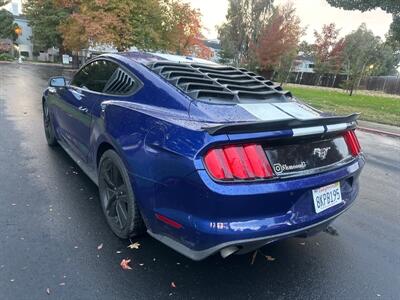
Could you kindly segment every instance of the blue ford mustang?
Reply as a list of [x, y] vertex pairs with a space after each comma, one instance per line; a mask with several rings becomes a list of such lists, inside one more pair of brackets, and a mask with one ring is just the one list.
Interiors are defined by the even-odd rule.
[[364, 165], [364, 159], [355, 133], [357, 114], [346, 116], [334, 116], [320, 112], [301, 102], [272, 82], [245, 69], [225, 66], [194, 58], [152, 53], [130, 52], [99, 56], [85, 64], [68, 83], [64, 77], [52, 77], [42, 99], [45, 133], [49, 146], [61, 145], [91, 179], [98, 185], [101, 205], [110, 228], [119, 238], [128, 238], [145, 232], [191, 259], [200, 260], [218, 252], [224, 257], [249, 252], [273, 241], [294, 236], [306, 236], [325, 229], [336, 217], [348, 209], [355, 200], [359, 189], [359, 175]]

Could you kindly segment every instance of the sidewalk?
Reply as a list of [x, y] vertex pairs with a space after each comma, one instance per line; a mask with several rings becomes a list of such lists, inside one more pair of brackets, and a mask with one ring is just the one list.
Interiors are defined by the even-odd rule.
[[360, 120], [358, 122], [358, 129], [362, 131], [378, 134], [387, 135], [393, 137], [395, 137], [400, 138], [400, 127], [382, 124], [371, 122]]
[[22, 63], [18, 63], [18, 61], [14, 60], [12, 61], [0, 61], [1, 64], [7, 64], [26, 65], [34, 65], [45, 66], [56, 67], [60, 67], [73, 70], [77, 70], [77, 69], [72, 67], [72, 65], [66, 65], [59, 63], [42, 62], [28, 61], [23, 61]]

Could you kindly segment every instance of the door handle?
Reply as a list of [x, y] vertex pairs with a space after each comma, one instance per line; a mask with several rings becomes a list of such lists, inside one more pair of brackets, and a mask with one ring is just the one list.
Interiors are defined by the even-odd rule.
[[87, 112], [88, 114], [88, 108], [84, 106], [80, 106], [79, 108], [78, 106], [78, 110], [86, 114]]

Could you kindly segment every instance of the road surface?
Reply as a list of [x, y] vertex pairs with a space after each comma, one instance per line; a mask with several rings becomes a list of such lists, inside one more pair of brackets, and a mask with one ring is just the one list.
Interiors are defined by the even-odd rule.
[[[60, 68], [34, 65], [0, 64], [0, 282], [0, 299], [154, 299], [158, 298], [181, 299], [370, 299], [400, 299], [400, 140], [359, 132], [359, 137], [367, 157], [367, 164], [361, 177], [361, 193], [355, 205], [333, 223], [339, 236], [323, 233], [306, 240], [295, 238], [264, 247], [261, 251], [276, 260], [268, 260], [260, 252], [251, 265], [252, 255], [234, 256], [224, 260], [217, 255], [200, 262], [193, 262], [147, 236], [133, 241], [140, 243], [140, 249], [128, 249], [129, 241], [120, 240], [111, 233], [102, 214], [96, 187], [81, 171], [62, 149], [51, 149], [47, 147], [42, 129], [41, 94], [50, 76], [70, 73]], [[133, 270], [125, 271], [118, 265], [123, 258], [130, 258]]]

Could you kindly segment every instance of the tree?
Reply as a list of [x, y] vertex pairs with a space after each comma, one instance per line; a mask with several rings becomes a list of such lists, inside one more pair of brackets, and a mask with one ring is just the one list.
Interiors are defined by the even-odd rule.
[[165, 4], [163, 1], [155, 0], [147, 0], [145, 1], [133, 1], [132, 11], [129, 17], [129, 23], [133, 31], [132, 44], [139, 49], [146, 50], [156, 50], [165, 49], [165, 45], [162, 34], [163, 28], [163, 24], [165, 16], [165, 12], [163, 8]]
[[101, 44], [108, 44], [113, 45], [119, 50], [124, 50], [131, 46], [133, 38], [133, 29], [129, 21], [130, 14], [135, 1], [123, 0], [99, 0], [95, 1], [89, 0], [60, 0], [59, 6], [70, 10], [71, 13], [58, 27], [59, 32], [61, 32], [63, 39], [63, 45], [70, 50], [77, 51], [86, 48], [90, 45]]
[[122, 51], [126, 50], [133, 46], [142, 50], [165, 50], [184, 55], [192, 54], [203, 57], [209, 57], [211, 52], [201, 41], [201, 25], [199, 12], [191, 8], [190, 5], [176, 0], [150, 0], [146, 1], [138, 0], [59, 0], [61, 5], [70, 9], [71, 13], [66, 20], [62, 22], [58, 28], [62, 35], [64, 46], [68, 49], [76, 51], [96, 44], [111, 45]]
[[163, 38], [165, 42], [165, 49], [179, 55], [190, 55], [192, 54], [199, 57], [208, 58], [213, 54], [210, 49], [204, 45], [202, 41], [203, 37], [201, 34], [201, 16], [199, 11], [192, 8], [189, 4], [173, 0], [166, 3], [165, 12], [166, 12], [163, 29]]
[[286, 79], [289, 74], [294, 59], [297, 54], [299, 41], [304, 32], [300, 25], [300, 19], [295, 14], [295, 10], [291, 4], [286, 6], [275, 8], [271, 17], [261, 31], [258, 43], [252, 47], [254, 47], [258, 65], [261, 70], [275, 70], [278, 74], [278, 79], [282, 82]]
[[333, 6], [342, 8], [346, 10], [354, 10], [367, 11], [375, 9], [380, 8], [388, 13], [392, 14], [393, 18], [393, 21], [391, 25], [390, 29], [393, 33], [394, 40], [400, 41], [400, 0], [327, 0], [328, 3]]
[[395, 16], [388, 33], [386, 37], [387, 43], [390, 44], [393, 49], [395, 49], [400, 52], [400, 16]]
[[371, 70], [371, 75], [378, 76], [398, 75], [397, 69], [400, 63], [400, 51], [394, 50], [391, 46], [386, 43], [379, 44], [377, 51], [376, 60]]
[[34, 48], [34, 52], [37, 52], [41, 50], [46, 50], [52, 47], [59, 48], [63, 53], [63, 46], [62, 44], [63, 40], [61, 34], [58, 29], [61, 23], [65, 21], [68, 16], [70, 15], [71, 11], [68, 7], [62, 6], [57, 4], [58, 2], [54, 0], [31, 0], [24, 3], [24, 12], [32, 29], [32, 41]]
[[299, 54], [303, 55], [307, 57], [314, 57], [314, 45], [310, 44], [306, 41], [302, 41], [298, 46], [298, 48]]
[[272, 13], [273, 5], [273, 0], [229, 0], [229, 5], [225, 23], [218, 30], [220, 40], [223, 53], [229, 60], [231, 55], [233, 61], [236, 65], [249, 63], [252, 57], [251, 54], [251, 45], [257, 44], [260, 33]]
[[16, 30], [18, 26], [14, 21], [14, 16], [8, 11], [4, 9], [0, 9], [0, 38], [9, 39], [15, 41], [17, 38]]
[[315, 42], [314, 46], [315, 60], [315, 64], [314, 71], [319, 75], [317, 81], [317, 85], [319, 85], [322, 77], [325, 74], [335, 74], [335, 78], [341, 67], [343, 59], [344, 39], [339, 39], [339, 34], [340, 30], [336, 28], [335, 24], [331, 23], [323, 26], [321, 33], [314, 31]]
[[378, 59], [379, 52], [378, 52], [381, 42], [380, 38], [375, 36], [371, 31], [367, 29], [366, 25], [362, 24], [356, 31], [354, 31], [345, 37], [345, 47], [343, 51], [344, 61], [344, 67], [347, 74], [347, 80], [346, 84], [351, 96], [353, 92], [353, 90], [357, 88], [362, 78], [369, 69], [373, 68]]
[[0, 0], [0, 7], [4, 6], [10, 2], [10, 0]]

